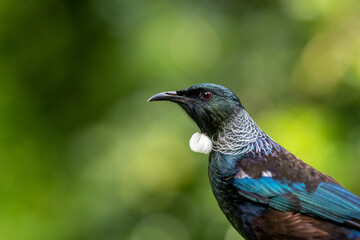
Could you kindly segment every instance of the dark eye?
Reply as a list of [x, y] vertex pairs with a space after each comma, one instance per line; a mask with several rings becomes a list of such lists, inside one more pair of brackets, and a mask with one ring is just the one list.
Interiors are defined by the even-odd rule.
[[213, 94], [210, 92], [201, 92], [201, 98], [207, 100], [211, 98]]

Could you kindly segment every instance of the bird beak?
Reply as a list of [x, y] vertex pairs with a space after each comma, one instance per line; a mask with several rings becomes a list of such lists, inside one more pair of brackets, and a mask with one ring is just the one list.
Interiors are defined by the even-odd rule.
[[147, 100], [147, 102], [158, 101], [170, 101], [180, 103], [178, 102], [185, 103], [186, 103], [188, 99], [187, 97], [180, 95], [175, 91], [167, 91], [169, 92], [165, 92], [159, 93], [153, 96]]

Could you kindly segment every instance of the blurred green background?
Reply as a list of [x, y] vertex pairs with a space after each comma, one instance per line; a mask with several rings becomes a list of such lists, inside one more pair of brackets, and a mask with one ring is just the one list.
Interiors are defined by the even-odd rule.
[[170, 103], [145, 103], [148, 98], [157, 92], [182, 89], [199, 82], [212, 82], [226, 86], [234, 91], [257, 123], [275, 140], [309, 164], [332, 176], [353, 192], [360, 196], [360, 2], [356, 0], [280, 0], [276, 1], [256, 0], [195, 1], [183, 0], [126, 0], [50, 0], [14, 1], [0, 1], [0, 238], [8, 240], [86, 239], [173, 240], [228, 240], [241, 239], [230, 226], [221, 212], [211, 192], [207, 175], [207, 156], [189, 151], [188, 140], [198, 128], [180, 108]]

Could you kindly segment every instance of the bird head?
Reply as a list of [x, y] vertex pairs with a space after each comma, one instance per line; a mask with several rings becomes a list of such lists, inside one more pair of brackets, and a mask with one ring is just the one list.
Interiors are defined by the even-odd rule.
[[181, 106], [186, 112], [197, 124], [201, 131], [211, 137], [215, 134], [226, 124], [230, 117], [234, 113], [243, 108], [237, 96], [231, 91], [223, 86], [207, 83], [204, 83], [195, 85], [183, 90], [163, 92], [155, 95], [150, 98], [147, 102], [156, 101], [169, 101], [174, 102]]

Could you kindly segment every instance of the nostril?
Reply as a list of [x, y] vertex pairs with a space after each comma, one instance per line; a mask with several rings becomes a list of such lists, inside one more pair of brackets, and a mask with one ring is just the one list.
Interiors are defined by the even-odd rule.
[[165, 94], [167, 95], [174, 96], [178, 95], [176, 91], [172, 91], [170, 92], [166, 92]]

